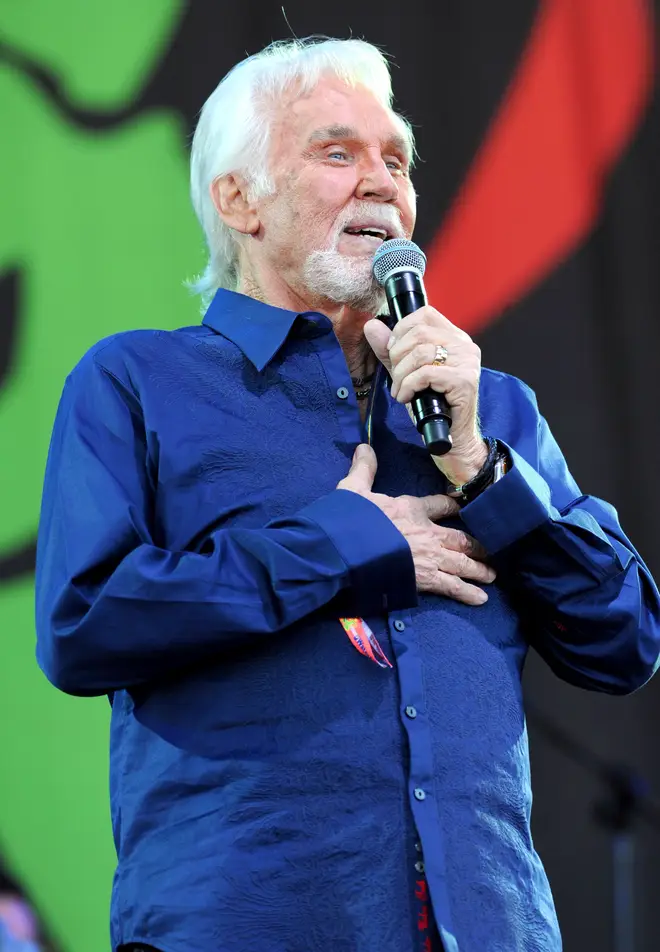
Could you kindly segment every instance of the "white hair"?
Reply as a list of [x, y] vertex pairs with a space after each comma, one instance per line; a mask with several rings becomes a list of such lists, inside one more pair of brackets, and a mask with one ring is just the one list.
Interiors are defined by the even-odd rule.
[[[191, 157], [191, 199], [205, 235], [209, 256], [205, 271], [191, 286], [206, 306], [218, 288], [236, 289], [240, 278], [238, 266], [239, 243], [234, 231], [221, 220], [211, 199], [210, 186], [217, 177], [230, 173], [241, 173], [249, 184], [251, 199], [267, 195], [275, 191], [268, 165], [269, 134], [273, 108], [294, 83], [303, 95], [312, 90], [324, 75], [335, 75], [348, 86], [365, 86], [383, 106], [391, 111], [393, 97], [388, 63], [383, 53], [371, 44], [359, 39], [342, 40], [319, 37], [309, 37], [276, 42], [239, 63], [224, 77], [203, 106], [193, 139]], [[414, 140], [409, 122], [392, 112], [410, 146], [411, 158], [414, 151]]]

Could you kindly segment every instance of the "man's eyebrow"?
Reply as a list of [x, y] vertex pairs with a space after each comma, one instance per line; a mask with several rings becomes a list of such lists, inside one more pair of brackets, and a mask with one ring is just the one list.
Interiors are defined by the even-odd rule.
[[335, 139], [353, 139], [358, 138], [356, 130], [348, 126], [334, 125], [320, 128], [311, 133], [308, 140], [309, 144], [317, 142]]
[[[339, 125], [331, 125], [331, 126], [320, 128], [311, 133], [308, 140], [308, 144], [333, 140], [342, 140], [351, 139], [356, 140], [360, 138], [358, 131], [351, 127]], [[403, 136], [396, 134], [392, 134], [384, 144], [389, 147], [409, 157], [411, 153], [410, 144]]]

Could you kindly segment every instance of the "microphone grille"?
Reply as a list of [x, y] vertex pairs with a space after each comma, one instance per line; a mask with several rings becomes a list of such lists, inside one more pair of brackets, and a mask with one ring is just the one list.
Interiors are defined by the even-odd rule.
[[409, 240], [396, 238], [385, 241], [377, 250], [374, 257], [372, 267], [374, 276], [379, 285], [383, 286], [393, 271], [416, 269], [423, 276], [426, 265], [426, 257], [418, 245]]

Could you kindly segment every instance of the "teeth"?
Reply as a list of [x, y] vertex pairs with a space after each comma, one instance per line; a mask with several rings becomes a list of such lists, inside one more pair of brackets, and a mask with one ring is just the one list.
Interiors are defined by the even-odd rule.
[[386, 240], [387, 236], [387, 232], [381, 228], [369, 227], [351, 227], [346, 229], [347, 232], [351, 234], [368, 234]]

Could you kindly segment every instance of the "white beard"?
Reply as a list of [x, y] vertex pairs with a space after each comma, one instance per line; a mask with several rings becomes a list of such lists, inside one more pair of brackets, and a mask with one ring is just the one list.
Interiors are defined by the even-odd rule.
[[314, 296], [336, 303], [346, 305], [356, 310], [376, 315], [382, 312], [386, 307], [386, 295], [373, 276], [371, 259], [345, 256], [334, 250], [313, 251], [306, 259], [303, 271], [303, 277], [306, 287]]
[[338, 245], [345, 227], [356, 221], [378, 223], [396, 237], [405, 237], [397, 211], [391, 206], [376, 202], [370, 203], [364, 201], [345, 210], [336, 223], [326, 249], [311, 252], [306, 259], [303, 269], [303, 278], [306, 288], [316, 297], [374, 315], [387, 312], [387, 300], [383, 289], [375, 280], [372, 270], [373, 260], [371, 256], [349, 256], [338, 253]]

